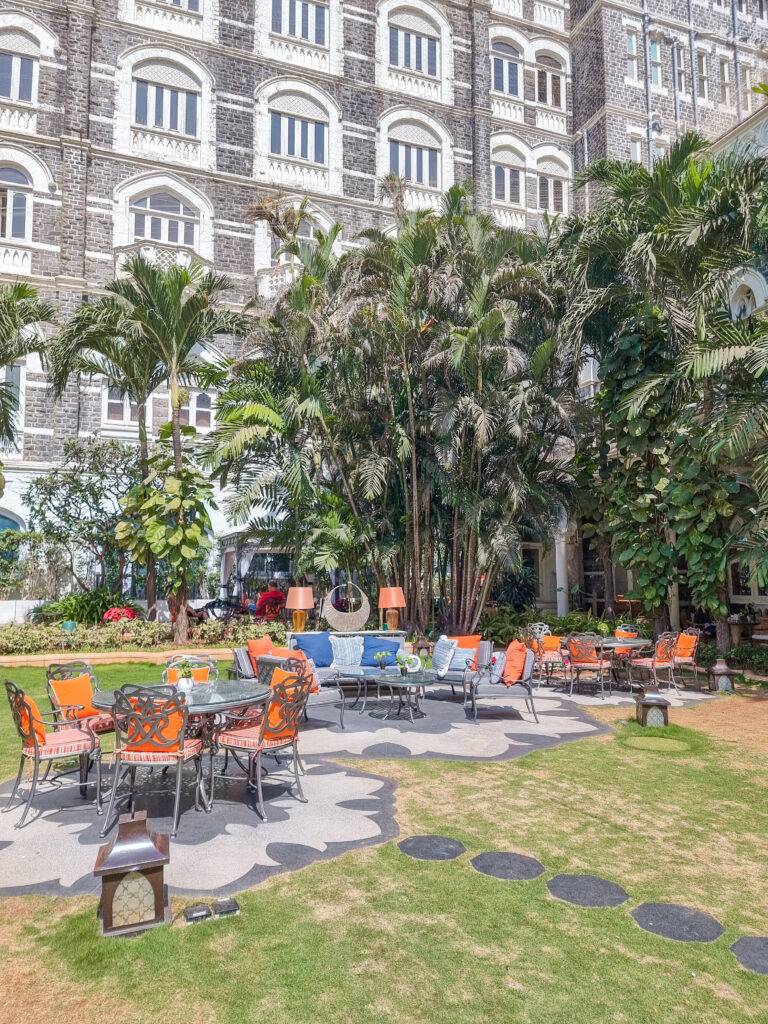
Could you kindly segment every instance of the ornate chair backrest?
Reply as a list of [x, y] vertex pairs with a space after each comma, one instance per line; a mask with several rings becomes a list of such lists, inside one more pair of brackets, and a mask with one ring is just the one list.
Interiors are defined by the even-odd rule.
[[187, 725], [188, 709], [184, 698], [172, 686], [145, 687], [128, 685], [116, 691], [113, 712], [115, 728], [115, 750], [120, 751], [173, 754], [183, 749]]
[[[636, 625], [629, 623], [625, 623], [617, 626], [614, 632], [615, 639], [637, 639], [639, 636], [639, 629]], [[628, 646], [621, 646], [614, 649], [615, 655], [628, 655], [632, 653], [632, 648]]]
[[305, 663], [289, 658], [284, 667], [275, 667], [271, 683], [271, 694], [262, 721], [259, 739], [263, 742], [281, 741], [287, 743], [293, 742], [298, 734], [299, 725], [311, 688], [312, 680]]
[[80, 660], [61, 663], [54, 663], [49, 665], [46, 670], [46, 681], [71, 679], [88, 673], [96, 686], [96, 678], [90, 665], [87, 662]]
[[15, 727], [24, 747], [33, 748], [37, 754], [38, 746], [46, 742], [46, 727], [40, 717], [40, 713], [36, 702], [25, 694], [15, 683], [5, 680], [5, 686]]
[[[92, 704], [93, 694], [98, 688], [98, 682], [90, 665], [83, 660], [51, 664], [46, 668], [47, 692], [51, 707], [59, 719], [72, 719], [98, 713]], [[82, 712], [75, 711], [75, 706], [82, 708]]]
[[526, 628], [526, 637], [530, 640], [540, 640], [543, 636], [551, 634], [551, 628], [545, 623], [529, 623]]
[[693, 628], [688, 628], [678, 635], [674, 653], [676, 657], [683, 658], [694, 658], [701, 634], [700, 630]]
[[[276, 669], [282, 666], [286, 663], [285, 657], [278, 655], [260, 655], [257, 661], [258, 669], [257, 676], [259, 685], [267, 687], [271, 686]], [[292, 662], [297, 663], [297, 659], [290, 659]]]
[[599, 652], [601, 643], [603, 638], [597, 634], [588, 634], [576, 634], [571, 636], [568, 640], [568, 649], [572, 663], [592, 663], [599, 660]]
[[667, 665], [673, 662], [676, 647], [679, 634], [675, 632], [664, 632], [658, 638], [655, 647], [654, 658], [655, 662], [660, 665]]

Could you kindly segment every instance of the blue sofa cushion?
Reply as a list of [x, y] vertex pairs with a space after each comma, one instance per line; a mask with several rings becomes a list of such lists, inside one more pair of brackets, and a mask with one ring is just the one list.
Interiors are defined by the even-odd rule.
[[378, 637], [365, 636], [364, 641], [363, 655], [361, 665], [368, 667], [379, 667], [379, 662], [375, 660], [374, 655], [380, 652], [386, 653], [387, 657], [384, 665], [391, 666], [396, 664], [396, 658], [401, 649], [400, 643], [396, 641], [391, 641]]
[[308, 659], [312, 660], [317, 668], [327, 668], [332, 664], [334, 655], [328, 632], [309, 634], [294, 634], [292, 638], [295, 647], [304, 653]]

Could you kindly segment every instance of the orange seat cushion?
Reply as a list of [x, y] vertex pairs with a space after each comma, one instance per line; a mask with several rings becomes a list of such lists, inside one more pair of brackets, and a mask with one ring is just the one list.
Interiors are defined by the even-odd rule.
[[274, 653], [273, 651], [272, 638], [268, 635], [247, 640], [247, 649], [254, 673], [258, 675], [258, 660], [261, 656]]
[[677, 639], [675, 650], [675, 656], [682, 658], [692, 658], [696, 649], [698, 641], [698, 637], [691, 634], [680, 634]]
[[522, 677], [528, 648], [525, 644], [519, 641], [512, 641], [507, 649], [506, 658], [502, 680], [503, 684], [507, 686], [514, 686]]
[[63, 709], [65, 717], [71, 719], [81, 719], [96, 716], [101, 713], [92, 705], [93, 693], [92, 681], [89, 674], [85, 673], [73, 678], [60, 680], [50, 680], [50, 686], [59, 707]]

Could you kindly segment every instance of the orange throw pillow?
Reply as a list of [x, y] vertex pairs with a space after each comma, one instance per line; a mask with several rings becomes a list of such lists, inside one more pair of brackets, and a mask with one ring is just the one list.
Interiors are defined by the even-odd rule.
[[79, 676], [62, 680], [51, 680], [50, 685], [59, 707], [64, 708], [64, 716], [69, 719], [82, 719], [94, 716], [100, 713], [92, 704], [93, 691], [91, 678], [89, 674], [82, 674]]
[[528, 649], [525, 644], [519, 641], [514, 641], [507, 647], [506, 659], [502, 681], [505, 686], [513, 686], [522, 678]]
[[[149, 740], [144, 741], [140, 739], [125, 743], [123, 750], [132, 752], [175, 753], [181, 750], [180, 736], [184, 721], [183, 713], [177, 710], [167, 711], [171, 703], [176, 707], [176, 702], [167, 702], [159, 700], [154, 702], [154, 714], [166, 713], [166, 720], [154, 730], [152, 734], [158, 743], [167, 744], [159, 747]], [[135, 698], [131, 698], [131, 702], [135, 708], [138, 707], [139, 701]]]
[[261, 656], [273, 653], [272, 642], [270, 635], [247, 640], [247, 649], [254, 673], [258, 675], [258, 660]]
[[[40, 718], [40, 713], [39, 708], [35, 700], [25, 694], [21, 712], [22, 728], [29, 733], [31, 724], [32, 730], [37, 738], [38, 742], [42, 747], [46, 742], [46, 728], [44, 723]], [[30, 736], [30, 739], [24, 741], [24, 745], [30, 747], [34, 744]], [[30, 722], [30, 715], [33, 720]]]

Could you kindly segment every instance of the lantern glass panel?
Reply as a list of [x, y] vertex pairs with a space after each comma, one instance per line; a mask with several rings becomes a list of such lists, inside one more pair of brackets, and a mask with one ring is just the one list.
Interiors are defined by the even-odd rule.
[[154, 890], [150, 881], [146, 876], [138, 872], [130, 872], [118, 884], [115, 890], [112, 909], [112, 928], [121, 928], [154, 920], [156, 915]]

